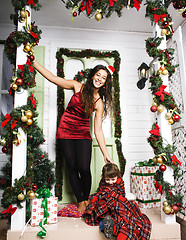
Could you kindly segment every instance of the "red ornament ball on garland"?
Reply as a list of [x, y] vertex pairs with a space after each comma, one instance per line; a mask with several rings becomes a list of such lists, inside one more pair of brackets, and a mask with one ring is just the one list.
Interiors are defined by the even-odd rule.
[[169, 22], [168, 21], [164, 21], [162, 24], [163, 27], [165, 28], [169, 26]]
[[175, 122], [180, 120], [180, 116], [178, 115], [174, 115], [173, 119]]
[[77, 12], [75, 10], [73, 13], [73, 17], [77, 17]]
[[175, 214], [176, 213], [179, 211], [179, 207], [177, 205], [173, 205], [172, 208]]
[[163, 172], [166, 170], [166, 167], [163, 163], [161, 166], [160, 164], [159, 170]]
[[185, 10], [182, 14], [182, 17], [185, 18], [186, 18], [186, 12]]
[[152, 112], [156, 112], [157, 110], [157, 106], [153, 105], [153, 107], [152, 105], [150, 109]]
[[5, 145], [2, 149], [3, 154], [4, 153], [7, 153], [8, 151], [7, 147]]
[[38, 189], [37, 185], [35, 184], [32, 185], [32, 190], [35, 191]]
[[19, 86], [21, 86], [23, 84], [23, 80], [21, 78], [17, 78], [16, 80], [16, 84]]

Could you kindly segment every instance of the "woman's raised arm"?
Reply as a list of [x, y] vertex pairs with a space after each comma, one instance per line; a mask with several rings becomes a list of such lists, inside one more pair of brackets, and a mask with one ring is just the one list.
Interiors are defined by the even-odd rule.
[[33, 62], [33, 65], [40, 74], [48, 80], [53, 83], [65, 89], [75, 89], [77, 86], [77, 81], [73, 80], [67, 80], [63, 78], [56, 76], [51, 72], [44, 67], [38, 62], [35, 59]]

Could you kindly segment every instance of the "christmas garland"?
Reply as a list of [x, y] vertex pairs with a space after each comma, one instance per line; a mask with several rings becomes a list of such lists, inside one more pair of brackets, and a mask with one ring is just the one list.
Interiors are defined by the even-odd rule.
[[101, 0], [103, 1], [97, 0], [93, 0], [95, 1], [89, 0], [67, 0], [65, 3], [66, 8], [71, 10], [72, 18], [77, 17], [77, 15], [82, 13], [83, 12], [86, 16], [90, 18], [94, 15], [96, 20], [99, 21], [104, 17], [109, 18], [112, 14], [115, 11], [119, 18], [120, 17], [122, 16], [122, 12], [121, 12], [124, 7], [129, 8], [136, 8], [138, 12], [141, 6], [142, 0]]
[[[119, 55], [117, 51], [100, 51], [88, 49], [80, 51], [74, 51], [64, 48], [60, 48], [56, 54], [57, 62], [57, 73], [59, 77], [64, 77], [64, 60], [62, 56], [64, 55], [68, 57], [78, 58], [89, 58], [93, 57], [101, 59], [108, 58], [114, 58], [114, 71], [112, 75], [113, 82], [114, 100], [114, 122], [115, 130], [114, 137], [116, 138], [115, 143], [116, 141], [116, 147], [120, 164], [120, 169], [122, 176], [125, 170], [126, 161], [123, 155], [122, 151], [122, 147], [120, 139], [121, 137], [121, 118], [120, 103], [119, 99], [120, 99], [119, 77], [118, 75], [120, 63], [120, 59]], [[56, 169], [56, 195], [60, 197], [62, 196], [62, 187], [61, 189], [62, 178], [63, 178], [61, 174], [63, 165], [60, 157], [57, 150]], [[62, 115], [64, 111], [64, 92], [58, 87], [58, 115], [57, 119], [58, 125]], [[90, 69], [86, 69], [79, 72], [75, 75], [74, 79], [81, 82], [86, 78]]]
[[184, 214], [183, 210], [186, 209], [182, 206], [183, 202], [183, 196], [179, 193], [175, 194], [175, 186], [173, 186], [169, 183], [165, 181], [164, 180], [163, 176], [163, 172], [166, 171], [166, 166], [170, 166], [173, 169], [174, 173], [174, 180], [178, 179], [180, 176], [179, 172], [181, 164], [181, 163], [174, 154], [176, 147], [173, 145], [168, 144], [165, 146], [163, 145], [163, 141], [162, 137], [159, 132], [159, 127], [157, 123], [154, 123], [151, 130], [149, 131], [150, 135], [147, 140], [153, 149], [154, 151], [155, 157], [153, 158], [153, 162], [156, 163], [161, 164], [156, 172], [154, 177], [156, 190], [157, 189], [162, 195], [163, 191], [165, 193], [166, 201], [164, 201], [163, 206], [164, 204], [163, 209], [166, 214], [173, 214], [179, 212], [183, 213]]

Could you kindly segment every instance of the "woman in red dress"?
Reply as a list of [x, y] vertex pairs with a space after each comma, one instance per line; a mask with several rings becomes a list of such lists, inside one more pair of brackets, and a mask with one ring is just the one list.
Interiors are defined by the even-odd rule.
[[64, 89], [74, 90], [74, 94], [71, 99], [60, 121], [56, 136], [58, 145], [65, 158], [71, 186], [74, 193], [77, 199], [79, 211], [84, 212], [85, 208], [88, 203], [88, 197], [90, 193], [91, 185], [91, 174], [90, 169], [92, 145], [92, 139], [90, 133], [90, 117], [95, 110], [94, 127], [94, 133], [104, 158], [105, 163], [112, 162], [111, 158], [108, 153], [102, 128], [103, 113], [105, 117], [111, 108], [112, 98], [112, 84], [111, 75], [108, 69], [104, 66], [98, 65], [91, 70], [89, 75], [85, 84], [83, 84], [74, 80], [69, 80], [56, 76], [41, 65], [35, 60], [34, 60], [33, 64], [37, 71], [39, 71], [46, 79]]

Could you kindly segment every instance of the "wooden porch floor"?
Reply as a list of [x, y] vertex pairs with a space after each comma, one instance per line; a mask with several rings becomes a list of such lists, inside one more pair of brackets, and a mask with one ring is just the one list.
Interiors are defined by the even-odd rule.
[[[56, 240], [60, 239], [67, 240], [106, 240], [103, 234], [99, 232], [99, 228], [97, 226], [95, 227], [88, 226], [83, 219], [79, 218], [78, 219], [72, 218], [65, 218], [59, 217], [57, 224], [52, 224], [45, 226], [47, 232], [47, 236], [43, 239], [48, 240]], [[162, 222], [161, 223], [160, 208], [155, 208], [151, 209], [141, 209], [150, 219], [152, 223], [152, 227], [151, 240], [181, 240], [180, 224], [177, 223], [173, 224], [166, 224]], [[28, 226], [20, 239], [21, 233], [20, 231], [12, 231], [8, 230], [7, 235], [7, 240], [32, 240], [41, 239], [36, 234], [42, 229], [39, 227], [34, 227]]]

